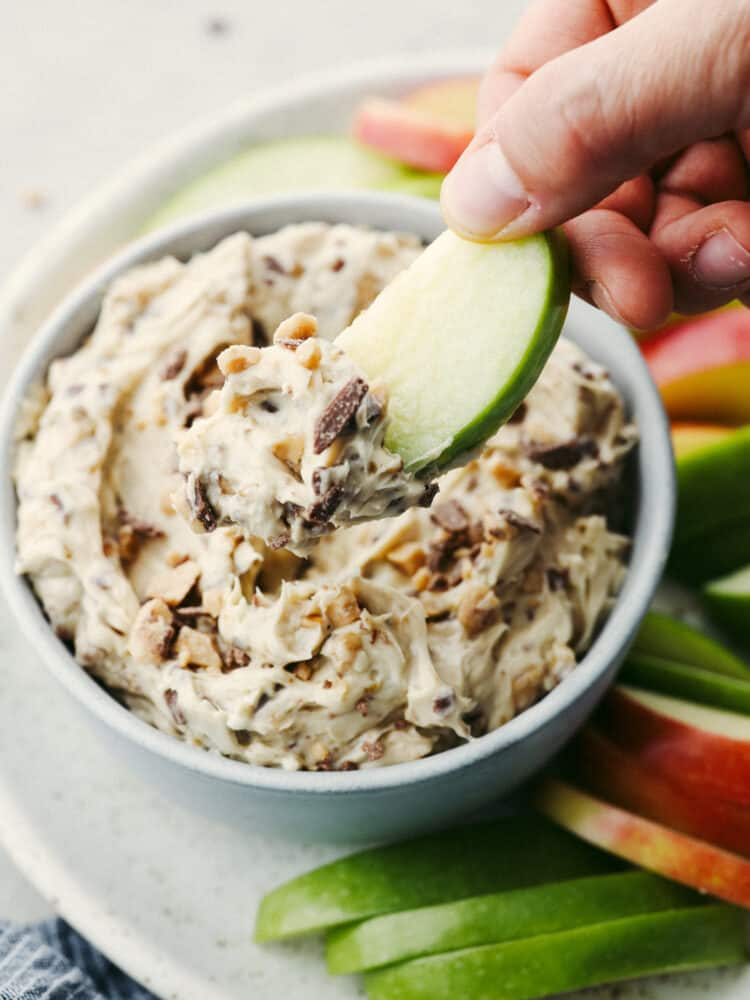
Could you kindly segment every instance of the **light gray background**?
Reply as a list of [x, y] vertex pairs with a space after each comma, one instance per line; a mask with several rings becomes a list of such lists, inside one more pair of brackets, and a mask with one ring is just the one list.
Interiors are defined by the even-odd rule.
[[[0, 90], [0, 216], [4, 238], [0, 242], [0, 281], [64, 213], [98, 184], [169, 132], [219, 109], [239, 94], [361, 59], [410, 52], [421, 53], [457, 47], [484, 47], [503, 40], [526, 0], [244, 0], [4, 0], [0, 46], [3, 86]], [[14, 870], [0, 849], [0, 918], [34, 919], [51, 911]]]

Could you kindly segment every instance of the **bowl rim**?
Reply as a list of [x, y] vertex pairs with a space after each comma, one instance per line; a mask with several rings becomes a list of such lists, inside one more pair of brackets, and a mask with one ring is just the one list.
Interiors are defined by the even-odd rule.
[[[4, 470], [0, 493], [0, 583], [9, 605], [24, 634], [53, 676], [95, 719], [127, 741], [199, 776], [282, 795], [292, 792], [320, 795], [385, 792], [401, 786], [422, 786], [470, 766], [528, 738], [577, 701], [618, 659], [634, 636], [654, 594], [665, 565], [671, 539], [676, 500], [676, 485], [668, 417], [638, 346], [627, 330], [600, 314], [601, 321], [627, 369], [630, 388], [649, 434], [642, 436], [638, 452], [638, 514], [632, 540], [638, 539], [642, 550], [638, 564], [630, 563], [613, 607], [593, 643], [570, 674], [540, 700], [492, 732], [435, 755], [385, 767], [343, 772], [288, 771], [241, 762], [199, 748], [155, 729], [124, 707], [81, 667], [51, 629], [26, 579], [15, 573], [16, 496], [11, 476], [18, 408], [28, 389], [46, 370], [70, 324], [83, 316], [85, 329], [95, 319], [104, 289], [125, 269], [170, 252], [166, 247], [188, 245], [216, 231], [213, 241], [241, 228], [267, 233], [289, 221], [345, 221], [363, 211], [375, 228], [400, 228], [391, 220], [402, 219], [402, 229], [433, 237], [443, 226], [436, 203], [421, 198], [380, 192], [354, 191], [286, 194], [252, 200], [185, 219], [136, 240], [99, 266], [64, 298], [30, 341], [8, 383], [0, 410], [0, 461]], [[247, 226], [248, 220], [277, 219], [273, 224]], [[592, 309], [574, 299], [570, 313]], [[647, 464], [652, 477], [640, 475]], [[659, 469], [659, 482], [652, 476]]]

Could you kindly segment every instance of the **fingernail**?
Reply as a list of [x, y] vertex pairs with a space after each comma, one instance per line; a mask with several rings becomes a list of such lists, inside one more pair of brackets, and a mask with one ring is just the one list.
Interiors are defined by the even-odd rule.
[[441, 194], [441, 204], [448, 224], [460, 234], [470, 238], [487, 239], [500, 234], [503, 229], [529, 207], [530, 201], [520, 180], [506, 159], [497, 142], [490, 141], [479, 147], [471, 147], [464, 153], [443, 183]]
[[710, 288], [725, 289], [750, 280], [750, 252], [741, 245], [727, 229], [709, 236], [700, 246], [691, 259], [691, 268], [694, 278], [700, 283]]
[[598, 281], [589, 281], [586, 286], [589, 296], [597, 307], [617, 321], [626, 326], [628, 325], [615, 306], [614, 302], [608, 289]]

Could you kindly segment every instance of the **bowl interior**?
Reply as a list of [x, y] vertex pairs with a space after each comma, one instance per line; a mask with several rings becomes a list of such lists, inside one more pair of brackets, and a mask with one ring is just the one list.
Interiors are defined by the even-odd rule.
[[295, 195], [267, 199], [181, 223], [142, 239], [106, 263], [62, 303], [30, 344], [7, 390], [0, 415], [0, 458], [6, 471], [0, 489], [0, 576], [7, 598], [24, 631], [58, 680], [101, 721], [145, 748], [201, 774], [241, 784], [275, 790], [338, 793], [364, 788], [386, 788], [405, 783], [428, 781], [494, 753], [539, 729], [611, 667], [631, 640], [651, 600], [666, 561], [674, 516], [675, 486], [669, 427], [659, 396], [632, 336], [597, 310], [574, 298], [563, 333], [609, 370], [642, 434], [635, 459], [631, 561], [616, 604], [588, 652], [571, 675], [541, 700], [502, 727], [466, 745], [421, 760], [368, 771], [295, 773], [257, 767], [203, 752], [155, 730], [122, 707], [79, 667], [64, 645], [54, 636], [28, 584], [14, 572], [15, 496], [10, 476], [16, 412], [31, 383], [42, 377], [52, 359], [73, 351], [94, 325], [106, 288], [116, 276], [129, 267], [170, 254], [183, 258], [211, 247], [224, 236], [242, 229], [259, 236], [291, 223], [306, 221], [344, 222], [412, 232], [429, 242], [445, 227], [436, 204], [421, 199], [373, 193]]

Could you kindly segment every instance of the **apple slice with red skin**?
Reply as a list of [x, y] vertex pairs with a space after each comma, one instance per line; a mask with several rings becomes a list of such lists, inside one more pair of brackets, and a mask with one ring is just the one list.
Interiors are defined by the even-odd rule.
[[737, 309], [687, 320], [641, 342], [641, 348], [661, 393], [668, 413], [676, 420], [700, 420], [739, 425], [750, 422], [750, 312]]
[[745, 806], [750, 806], [750, 719], [739, 714], [698, 705], [635, 688], [619, 685], [606, 696], [597, 715], [597, 724], [619, 746], [636, 755], [644, 767], [654, 770], [684, 787], [694, 789], [696, 795], [707, 795]]
[[431, 172], [448, 173], [473, 137], [474, 128], [452, 122], [410, 107], [402, 102], [380, 98], [370, 98], [363, 102], [357, 110], [352, 126], [353, 137], [364, 145], [401, 162]]
[[672, 422], [671, 429], [672, 442], [676, 460], [679, 461], [694, 452], [711, 446], [720, 442], [732, 434], [734, 429], [723, 424], [687, 422]]
[[542, 814], [588, 842], [642, 867], [742, 907], [750, 908], [750, 860], [605, 802], [563, 781], [545, 779], [534, 792], [534, 803]]
[[357, 110], [352, 127], [353, 135], [360, 143], [411, 166], [434, 172], [445, 173], [450, 170], [470, 141], [475, 131], [478, 77], [467, 77], [443, 80], [421, 87], [399, 100], [373, 97], [364, 101]]
[[637, 755], [624, 750], [593, 726], [587, 726], [577, 737], [571, 749], [575, 778], [585, 789], [623, 808], [682, 832], [743, 855], [750, 855], [750, 808], [699, 794], [695, 788], [666, 778], [649, 766]]

